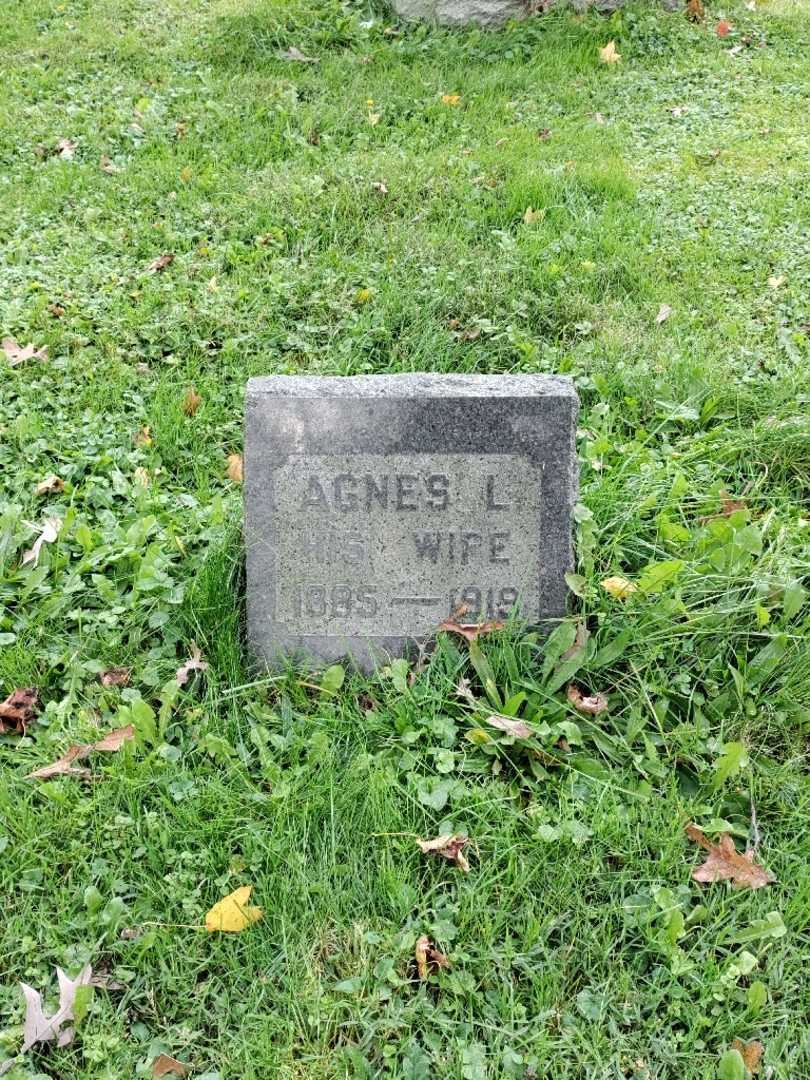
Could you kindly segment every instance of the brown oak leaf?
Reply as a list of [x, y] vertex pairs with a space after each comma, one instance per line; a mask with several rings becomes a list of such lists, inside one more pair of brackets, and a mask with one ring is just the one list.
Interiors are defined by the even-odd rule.
[[487, 724], [500, 730], [509, 735], [519, 738], [530, 738], [533, 734], [533, 730], [525, 722], [498, 714], [492, 714], [485, 718]]
[[192, 671], [197, 671], [204, 672], [208, 667], [208, 663], [204, 661], [200, 650], [196, 643], [192, 642], [191, 649], [191, 657], [182, 664], [177, 670], [175, 678], [178, 686], [184, 686], [188, 681]]
[[25, 346], [20, 346], [14, 338], [8, 337], [2, 339], [2, 349], [5, 354], [10, 366], [14, 367], [30, 359], [37, 359], [45, 362], [48, 358], [48, 347], [44, 346], [38, 349], [31, 343]]
[[502, 621], [496, 620], [486, 622], [462, 624], [451, 618], [444, 621], [439, 625], [438, 630], [455, 633], [463, 637], [470, 642], [477, 640], [479, 636], [503, 629], [505, 625]]
[[572, 683], [568, 686], [566, 695], [569, 702], [579, 711], [591, 715], [598, 715], [608, 709], [608, 699], [605, 694], [585, 695], [577, 685]]
[[704, 20], [705, 14], [702, 0], [687, 0], [685, 12], [687, 19], [695, 23], [699, 23]]
[[426, 935], [422, 935], [417, 940], [415, 947], [415, 955], [418, 977], [422, 980], [426, 980], [432, 972], [442, 969], [449, 969], [450, 963], [448, 959], [441, 951], [437, 949]]
[[756, 856], [754, 851], [738, 852], [730, 834], [722, 834], [717, 844], [713, 844], [697, 826], [691, 824], [686, 827], [687, 836], [709, 853], [706, 860], [692, 872], [693, 879], [699, 882], [708, 883], [724, 880], [730, 880], [734, 887], [756, 889], [766, 886], [775, 880], [772, 874], [755, 861]]
[[174, 253], [165, 253], [158, 257], [150, 263], [147, 269], [151, 272], [158, 272], [163, 270], [167, 267], [174, 261], [175, 257]]
[[27, 774], [30, 779], [49, 779], [55, 776], [66, 775], [82, 779], [92, 779], [92, 771], [86, 767], [74, 767], [73, 762], [85, 759], [94, 751], [111, 752], [118, 752], [126, 742], [135, 739], [135, 732], [132, 724], [113, 730], [94, 743], [73, 745], [55, 762]]
[[752, 1076], [757, 1074], [759, 1071], [761, 1060], [764, 1053], [764, 1045], [760, 1041], [755, 1039], [747, 1042], [737, 1038], [732, 1041], [732, 1049], [736, 1049], [742, 1057], [746, 1069]]
[[27, 724], [34, 719], [38, 703], [38, 691], [33, 687], [15, 689], [0, 705], [0, 734], [23, 734]]
[[435, 854], [455, 863], [466, 873], [470, 870], [469, 864], [463, 853], [463, 849], [469, 842], [469, 838], [462, 834], [450, 834], [437, 837], [431, 840], [416, 839], [416, 843], [424, 854]]
[[152, 1063], [151, 1069], [152, 1077], [157, 1078], [168, 1076], [175, 1076], [184, 1077], [190, 1072], [191, 1066], [176, 1059], [165, 1053], [161, 1053]]
[[100, 673], [99, 680], [104, 687], [123, 686], [128, 685], [131, 675], [131, 670], [126, 667], [112, 667]]

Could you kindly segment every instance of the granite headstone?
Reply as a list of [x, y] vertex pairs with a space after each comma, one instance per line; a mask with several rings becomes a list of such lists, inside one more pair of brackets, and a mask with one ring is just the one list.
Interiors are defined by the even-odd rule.
[[245, 480], [248, 627], [251, 650], [263, 664], [274, 666], [286, 656], [304, 655], [317, 662], [331, 662], [348, 655], [363, 669], [406, 652], [463, 604], [467, 619], [505, 618], [513, 612], [532, 624], [564, 614], [566, 602], [565, 574], [571, 567], [571, 517], [577, 489], [575, 442], [577, 397], [570, 379], [543, 375], [457, 375], [415, 374], [347, 377], [268, 376], [249, 380], [246, 399]]

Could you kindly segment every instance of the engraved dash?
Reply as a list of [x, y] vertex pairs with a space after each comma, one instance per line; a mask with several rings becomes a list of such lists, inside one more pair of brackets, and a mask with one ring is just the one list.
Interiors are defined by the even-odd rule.
[[410, 603], [431, 606], [442, 602], [442, 597], [435, 597], [406, 596], [402, 597], [393, 597], [391, 602], [395, 604], [401, 604]]

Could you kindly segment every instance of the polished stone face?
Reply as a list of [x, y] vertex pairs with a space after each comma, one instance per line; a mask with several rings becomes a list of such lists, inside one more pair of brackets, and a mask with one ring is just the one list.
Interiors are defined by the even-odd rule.
[[565, 612], [564, 574], [571, 563], [571, 512], [576, 493], [574, 442], [577, 402], [570, 380], [543, 376], [400, 375], [344, 378], [275, 376], [250, 380], [247, 390], [245, 476], [249, 638], [254, 654], [266, 664], [300, 653], [319, 663], [348, 655], [366, 669], [426, 637], [461, 604], [468, 610], [465, 619], [505, 618], [513, 612], [533, 624]]

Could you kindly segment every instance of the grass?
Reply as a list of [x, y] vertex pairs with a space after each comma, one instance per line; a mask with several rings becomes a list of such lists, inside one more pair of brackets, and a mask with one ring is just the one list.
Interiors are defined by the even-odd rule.
[[[0, 699], [19, 686], [38, 686], [45, 709], [24, 737], [0, 736], [0, 876], [4, 898], [0, 943], [0, 1053], [12, 1058], [21, 1043], [21, 980], [53, 993], [55, 964], [75, 972], [87, 960], [104, 976], [72, 1046], [25, 1054], [12, 1078], [146, 1076], [161, 1049], [193, 1063], [195, 1077], [581, 1078], [655, 1080], [742, 1076], [725, 1055], [734, 1038], [762, 1040], [766, 1076], [810, 1076], [806, 966], [810, 896], [806, 740], [810, 727], [808, 571], [810, 480], [807, 129], [809, 19], [804, 4], [726, 5], [701, 26], [645, 6], [608, 16], [560, 12], [490, 35], [393, 26], [381, 7], [324, 0], [79, 0], [7, 3], [2, 31], [0, 329], [23, 343], [48, 344], [51, 362], [0, 369]], [[241, 492], [225, 475], [227, 454], [240, 452], [243, 384], [252, 373], [361, 373], [405, 370], [569, 372], [582, 398], [576, 618], [586, 618], [592, 638], [568, 677], [610, 696], [610, 711], [592, 723], [567, 707], [550, 646], [517, 627], [481, 641], [481, 656], [446, 639], [409, 684], [399, 667], [366, 679], [350, 672], [337, 695], [317, 690], [319, 675], [254, 680], [242, 643]], [[778, 881], [756, 893], [690, 881], [698, 853], [683, 835], [688, 820], [753, 839], [752, 802], [764, 861]], [[26, 773], [163, 700], [159, 732], [140, 725], [138, 748], [90, 760], [99, 782], [25, 780]], [[468, 677], [482, 709], [481, 666], [489, 663], [499, 698], [536, 727], [536, 742], [482, 735], [456, 684]], [[238, 936], [195, 931], [216, 899], [250, 883], [265, 920]], [[457, 830], [470, 834], [471, 874], [420, 854], [412, 839]], [[424, 932], [450, 957], [451, 969], [418, 982], [412, 952]], [[196, 640], [211, 666], [175, 698], [165, 689]], [[35, 568], [20, 561], [47, 516], [63, 522]], [[647, 584], [623, 602], [598, 586], [611, 573]], [[103, 688], [97, 675], [114, 664], [132, 668], [128, 688]], [[613, 38], [623, 61], [600, 66], [596, 50]], [[785, 921], [781, 937], [755, 923], [773, 910]], [[65, 490], [36, 497], [34, 487], [53, 473]], [[291, 45], [320, 62], [299, 65], [279, 57]], [[192, 418], [181, 407], [190, 385], [203, 399]], [[76, 142], [72, 160], [50, 152], [63, 137]], [[735, 27], [727, 39], [712, 32], [721, 14]], [[723, 491], [745, 505], [722, 517]], [[147, 269], [164, 252], [176, 257], [162, 272]]]

